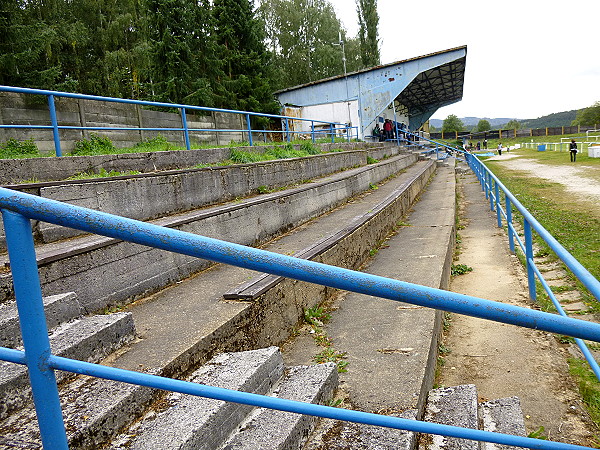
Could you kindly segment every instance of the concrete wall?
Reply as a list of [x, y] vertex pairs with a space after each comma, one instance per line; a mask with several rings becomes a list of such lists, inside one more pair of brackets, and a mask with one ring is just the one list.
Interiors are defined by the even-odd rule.
[[[70, 177], [87, 172], [97, 173], [101, 170], [123, 172], [135, 170], [142, 173], [189, 168], [199, 164], [212, 164], [228, 159], [231, 154], [231, 148], [213, 148], [197, 150], [132, 153], [109, 155], [87, 156], [70, 156], [42, 158], [8, 159], [0, 160], [0, 185], [64, 180]], [[322, 152], [328, 152], [333, 149], [354, 150], [371, 150], [373, 143], [352, 142], [351, 143], [317, 144]], [[398, 148], [387, 142], [384, 147], [387, 155], [397, 154]], [[260, 152], [269, 147], [237, 147], [238, 150]], [[295, 148], [301, 147], [297, 144]], [[382, 143], [376, 146], [381, 147]]]
[[[59, 126], [92, 127], [173, 128], [182, 128], [181, 116], [178, 111], [171, 112], [155, 111], [132, 104], [55, 97], [55, 102]], [[47, 126], [51, 124], [46, 97], [35, 95], [24, 95], [16, 93], [2, 92], [0, 96], [0, 123], [7, 125], [38, 125]], [[91, 132], [110, 138], [117, 148], [130, 147], [143, 140], [152, 138], [159, 133], [172, 143], [181, 146], [185, 145], [183, 131], [148, 131], [136, 130], [118, 131], [76, 130], [60, 130], [62, 152], [71, 152], [76, 142], [89, 137]], [[245, 119], [242, 115], [227, 113], [211, 113], [203, 115], [186, 111], [189, 129], [216, 129], [237, 130], [246, 129]], [[41, 153], [54, 153], [54, 146], [52, 130], [0, 129], [0, 142], [4, 142], [10, 138], [21, 140], [34, 139]], [[235, 131], [220, 133], [209, 131], [198, 132], [190, 131], [190, 139], [193, 143], [212, 144], [225, 144], [231, 141], [240, 141], [247, 140], [247, 134]]]
[[[211, 265], [207, 261], [110, 239], [94, 238], [86, 250], [82, 242], [78, 248], [62, 253], [51, 249], [48, 255], [38, 254], [39, 259], [48, 256], [40, 265], [39, 271], [44, 296], [75, 290], [83, 307], [90, 312], [148, 294]], [[172, 226], [181, 230], [247, 245], [257, 245], [344, 202], [350, 197], [368, 189], [370, 184], [378, 182], [412, 164], [416, 159], [416, 155], [406, 155], [335, 176], [326, 182], [310, 184], [284, 193], [267, 194], [261, 202], [250, 198], [211, 216], [206, 210], [197, 220], [190, 218]], [[0, 274], [0, 303], [13, 297], [11, 274]]]

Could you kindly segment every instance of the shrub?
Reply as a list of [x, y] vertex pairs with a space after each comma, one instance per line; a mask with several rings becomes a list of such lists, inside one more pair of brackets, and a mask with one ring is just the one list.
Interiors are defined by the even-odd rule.
[[92, 155], [107, 154], [112, 153], [116, 151], [116, 149], [112, 143], [109, 138], [100, 136], [96, 134], [91, 134], [89, 139], [84, 139], [76, 143], [73, 151], [72, 152], [73, 155]]
[[38, 149], [32, 138], [28, 140], [23, 141], [19, 141], [15, 139], [9, 139], [7, 142], [0, 146], [0, 151], [8, 157], [13, 157], [17, 156], [30, 155], [32, 156], [39, 155]]

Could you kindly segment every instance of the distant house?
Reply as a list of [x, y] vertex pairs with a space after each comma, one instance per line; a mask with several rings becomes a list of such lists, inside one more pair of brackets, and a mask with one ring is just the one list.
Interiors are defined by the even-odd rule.
[[[297, 117], [340, 122], [357, 128], [359, 140], [371, 135], [376, 122], [382, 122], [386, 119], [405, 124], [412, 131], [419, 130], [439, 108], [462, 100], [467, 46], [463, 46], [414, 58], [374, 67], [281, 90], [275, 93], [279, 101], [283, 106], [282, 114]], [[293, 125], [293, 131], [311, 132], [311, 122], [296, 121]]]

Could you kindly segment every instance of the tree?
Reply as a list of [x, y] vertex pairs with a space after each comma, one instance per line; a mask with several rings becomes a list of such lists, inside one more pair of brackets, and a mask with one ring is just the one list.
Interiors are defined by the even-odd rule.
[[345, 45], [345, 52], [348, 72], [363, 68], [358, 53], [359, 46], [356, 40], [348, 40], [331, 4], [325, 0], [262, 0], [258, 12], [265, 25], [266, 35], [266, 44], [272, 56], [275, 69], [275, 88], [279, 89], [302, 84], [328, 77], [343, 74], [342, 52], [339, 43], [340, 33]]
[[572, 125], [577, 126], [575, 125], [593, 126], [600, 123], [600, 101], [597, 101], [590, 107], [579, 110], [577, 113], [576, 119], [572, 122]]
[[480, 119], [478, 123], [475, 131], [478, 132], [483, 132], [491, 130], [491, 126], [489, 121], [485, 119]]
[[270, 58], [265, 48], [264, 39], [264, 30], [253, 9], [251, 0], [214, 0], [213, 7], [213, 14], [217, 47], [217, 53], [221, 62], [223, 74], [220, 93], [219, 106], [229, 108], [261, 112], [275, 112], [279, 109], [272, 95], [270, 68]]
[[462, 121], [455, 115], [450, 115], [443, 121], [442, 132], [458, 132], [463, 131], [464, 125]]
[[356, 0], [359, 27], [360, 53], [364, 67], [370, 67], [380, 65], [380, 58], [378, 32], [379, 17], [377, 11], [377, 4], [376, 0]]
[[504, 127], [505, 129], [512, 130], [516, 130], [520, 129], [521, 125], [519, 121], [515, 119], [511, 119]]

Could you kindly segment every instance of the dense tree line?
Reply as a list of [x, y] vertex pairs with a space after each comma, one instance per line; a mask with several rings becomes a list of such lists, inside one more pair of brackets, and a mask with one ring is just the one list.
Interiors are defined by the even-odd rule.
[[361, 38], [348, 39], [331, 5], [327, 0], [261, 0], [256, 9], [253, 0], [3, 0], [0, 4], [0, 84], [118, 97], [180, 103], [264, 112], [277, 112], [277, 106], [272, 94], [275, 90], [343, 73], [341, 38], [344, 42], [348, 72], [379, 62], [375, 0], [356, 0], [361, 22]]

